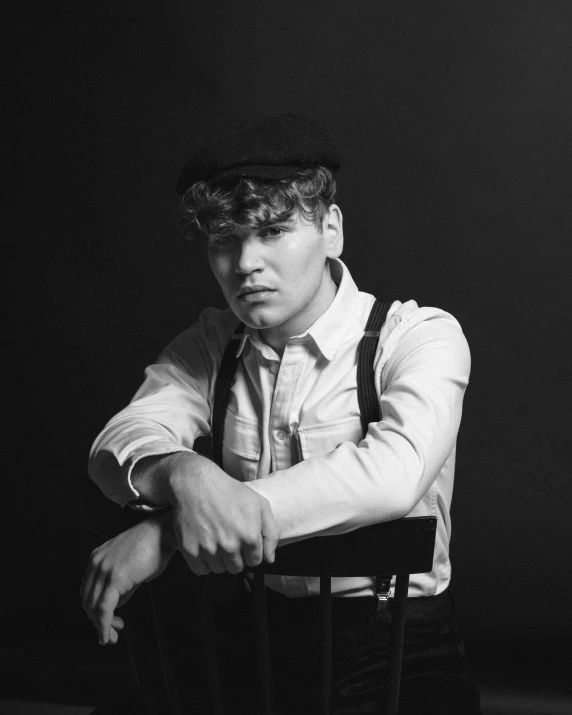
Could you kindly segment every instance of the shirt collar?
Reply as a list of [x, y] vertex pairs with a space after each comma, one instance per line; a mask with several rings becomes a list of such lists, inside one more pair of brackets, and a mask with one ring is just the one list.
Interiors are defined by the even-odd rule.
[[326, 359], [330, 361], [334, 358], [350, 327], [355, 312], [358, 296], [358, 289], [348, 269], [340, 259], [330, 259], [330, 267], [332, 278], [338, 285], [338, 290], [334, 299], [328, 308], [308, 330], [307, 334], [311, 336]]
[[[335, 298], [327, 309], [306, 332], [294, 337], [299, 339], [308, 335], [312, 338], [326, 359], [330, 361], [334, 358], [350, 326], [355, 310], [358, 297], [358, 289], [344, 263], [339, 259], [329, 259], [332, 279], [339, 285]], [[244, 333], [232, 337], [240, 337], [241, 341], [237, 353], [237, 358], [241, 355], [248, 337], [254, 347], [264, 354], [273, 350], [261, 340], [257, 329], [246, 326]]]

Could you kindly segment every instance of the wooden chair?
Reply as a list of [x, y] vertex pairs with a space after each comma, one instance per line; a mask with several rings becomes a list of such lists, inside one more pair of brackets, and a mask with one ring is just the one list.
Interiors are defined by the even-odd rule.
[[[254, 593], [257, 647], [260, 684], [260, 715], [272, 715], [272, 704], [270, 659], [264, 576], [270, 574], [320, 577], [320, 599], [322, 619], [320, 710], [321, 715], [329, 715], [331, 708], [332, 669], [331, 662], [331, 578], [338, 576], [376, 576], [377, 598], [385, 601], [389, 596], [390, 576], [396, 576], [386, 683], [385, 715], [396, 715], [398, 706], [407, 598], [410, 574], [430, 572], [432, 567], [436, 528], [436, 517], [414, 517], [370, 526], [342, 535], [309, 539], [277, 549], [275, 562], [250, 569], [254, 576]], [[203, 614], [206, 633], [207, 661], [211, 682], [214, 715], [224, 715], [218, 692], [215, 647], [210, 648], [208, 634], [213, 625], [209, 602], [204, 602]]]

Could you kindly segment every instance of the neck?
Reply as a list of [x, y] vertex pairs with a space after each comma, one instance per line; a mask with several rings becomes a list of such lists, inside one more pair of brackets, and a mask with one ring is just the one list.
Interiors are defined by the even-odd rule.
[[329, 274], [323, 294], [319, 302], [294, 318], [280, 325], [274, 327], [259, 330], [260, 337], [282, 358], [287, 343], [290, 338], [296, 335], [300, 335], [313, 325], [316, 321], [329, 307], [333, 301], [337, 292], [338, 287], [331, 277]]

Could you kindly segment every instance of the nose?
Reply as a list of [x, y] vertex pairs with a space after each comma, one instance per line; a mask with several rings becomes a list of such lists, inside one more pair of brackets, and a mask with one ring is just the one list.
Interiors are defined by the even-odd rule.
[[262, 269], [264, 265], [262, 253], [262, 247], [259, 240], [254, 236], [242, 238], [237, 248], [235, 269], [237, 273], [247, 275]]

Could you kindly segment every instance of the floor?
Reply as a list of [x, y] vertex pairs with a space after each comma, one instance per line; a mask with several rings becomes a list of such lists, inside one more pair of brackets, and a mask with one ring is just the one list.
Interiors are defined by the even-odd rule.
[[[486, 691], [482, 692], [482, 707], [483, 715], [572, 715], [572, 696], [568, 697], [564, 695], [510, 690], [503, 690], [502, 692]], [[0, 715], [87, 715], [95, 709], [90, 706], [81, 706], [0, 700]]]
[[65, 705], [49, 703], [40, 703], [0, 700], [0, 715], [87, 715], [95, 709], [91, 706], [83, 706]]

